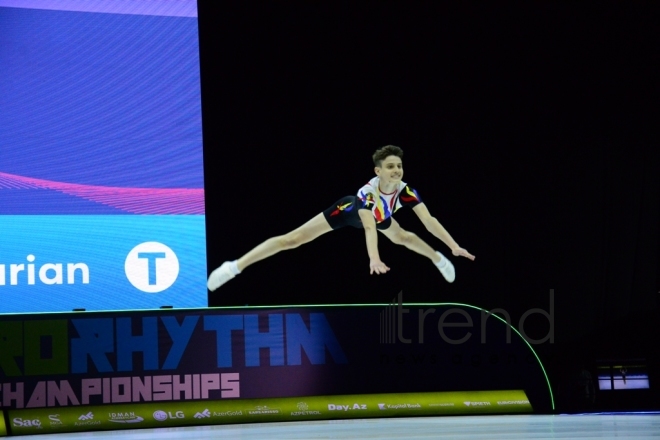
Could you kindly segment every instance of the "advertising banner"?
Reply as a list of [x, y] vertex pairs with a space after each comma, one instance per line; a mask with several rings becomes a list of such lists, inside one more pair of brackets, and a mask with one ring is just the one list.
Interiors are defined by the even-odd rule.
[[535, 411], [552, 410], [552, 394], [542, 365], [529, 344], [519, 334], [507, 331], [507, 325], [475, 308], [436, 305], [432, 308], [408, 307], [385, 327], [383, 317], [392, 313], [389, 306], [302, 307], [283, 309], [252, 309], [248, 308], [22, 315], [11, 315], [0, 321], [0, 410], [95, 406], [115, 404], [229, 400], [364, 394], [393, 394], [414, 392], [524, 390]]
[[0, 411], [0, 437], [2, 436], [6, 436], [7, 434], [4, 417], [3, 411]]
[[315, 396], [288, 398], [251, 399], [199, 402], [163, 402], [159, 403], [57, 408], [26, 410], [9, 410], [9, 417], [12, 435], [120, 429], [171, 427], [212, 424], [252, 423], [259, 422], [361, 418], [380, 417], [450, 415], [465, 414], [532, 413], [532, 408], [523, 390], [504, 390], [506, 391], [416, 393], [359, 395]]

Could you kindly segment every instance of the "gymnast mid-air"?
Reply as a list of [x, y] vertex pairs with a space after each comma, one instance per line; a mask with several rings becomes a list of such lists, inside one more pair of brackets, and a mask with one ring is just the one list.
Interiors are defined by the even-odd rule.
[[429, 232], [448, 246], [454, 256], [459, 256], [474, 260], [475, 256], [459, 246], [447, 231], [429, 211], [416, 191], [403, 182], [402, 149], [391, 144], [377, 150], [373, 156], [376, 176], [361, 188], [356, 195], [345, 196], [301, 226], [286, 234], [268, 239], [251, 250], [237, 260], [225, 262], [209, 275], [207, 286], [210, 291], [214, 291], [253, 264], [284, 250], [292, 249], [309, 242], [330, 231], [346, 226], [351, 226], [364, 229], [370, 270], [371, 274], [384, 274], [391, 269], [380, 258], [377, 244], [378, 240], [377, 231], [381, 232], [394, 243], [406, 246], [409, 249], [429, 258], [448, 282], [453, 282], [455, 278], [455, 270], [453, 264], [440, 252], [435, 250], [414, 233], [404, 230], [392, 216], [401, 207], [410, 206]]

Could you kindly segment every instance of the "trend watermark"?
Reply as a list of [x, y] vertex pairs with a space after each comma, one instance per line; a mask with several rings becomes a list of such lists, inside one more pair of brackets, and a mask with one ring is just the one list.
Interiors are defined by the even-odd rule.
[[[403, 293], [402, 290], [397, 296], [380, 314], [380, 343], [385, 344], [404, 343], [402, 344], [424, 343], [424, 332], [426, 320], [437, 312], [435, 308], [422, 309], [418, 310], [417, 323], [417, 341], [413, 342], [413, 338], [408, 338], [403, 335], [409, 334], [404, 331], [404, 315], [410, 314], [410, 309], [403, 307]], [[549, 312], [539, 308], [531, 308], [521, 315], [518, 324], [518, 331], [528, 343], [533, 344], [554, 343], [554, 289], [549, 290]], [[465, 343], [474, 335], [469, 331], [462, 337], [454, 340], [445, 333], [445, 328], [474, 328], [473, 318], [463, 308], [453, 307], [443, 312], [438, 319], [437, 329], [440, 336], [447, 344], [456, 345]], [[499, 314], [503, 316], [502, 320], [506, 321], [506, 343], [511, 344], [511, 331], [512, 327], [510, 314], [504, 309], [498, 308], [488, 311], [480, 310], [480, 329], [481, 343], [486, 344], [486, 322], [492, 315]], [[541, 314], [549, 320], [549, 331], [545, 337], [538, 339], [534, 339], [527, 334], [524, 327], [526, 320], [533, 314]], [[464, 322], [447, 322], [447, 318], [452, 315], [459, 315], [464, 318]]]

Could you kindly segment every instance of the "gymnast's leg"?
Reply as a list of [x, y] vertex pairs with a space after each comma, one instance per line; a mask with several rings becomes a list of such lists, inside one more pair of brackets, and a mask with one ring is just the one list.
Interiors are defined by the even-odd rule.
[[235, 261], [227, 261], [211, 273], [208, 279], [207, 286], [209, 290], [213, 291], [240, 273], [246, 268], [251, 265], [284, 250], [292, 249], [309, 242], [326, 233], [333, 229], [328, 222], [323, 213], [320, 213], [298, 228], [286, 234], [270, 238], [263, 242]]
[[455, 277], [455, 270], [453, 264], [441, 253], [435, 250], [414, 233], [405, 230], [390, 216], [391, 224], [387, 229], [381, 229], [379, 230], [395, 244], [402, 245], [415, 252], [429, 258], [440, 271], [444, 278], [450, 283], [454, 281]]

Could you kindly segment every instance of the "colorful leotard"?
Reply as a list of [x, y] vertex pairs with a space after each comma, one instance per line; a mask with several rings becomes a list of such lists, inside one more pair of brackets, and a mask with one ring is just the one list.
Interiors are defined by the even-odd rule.
[[334, 230], [344, 226], [363, 227], [358, 213], [358, 209], [368, 209], [372, 211], [378, 229], [387, 229], [391, 223], [390, 217], [400, 208], [406, 206], [413, 207], [422, 202], [417, 192], [404, 182], [400, 182], [396, 190], [388, 194], [382, 193], [379, 188], [379, 177], [374, 177], [358, 191], [357, 196], [346, 196], [340, 199], [322, 213], [330, 225]]

